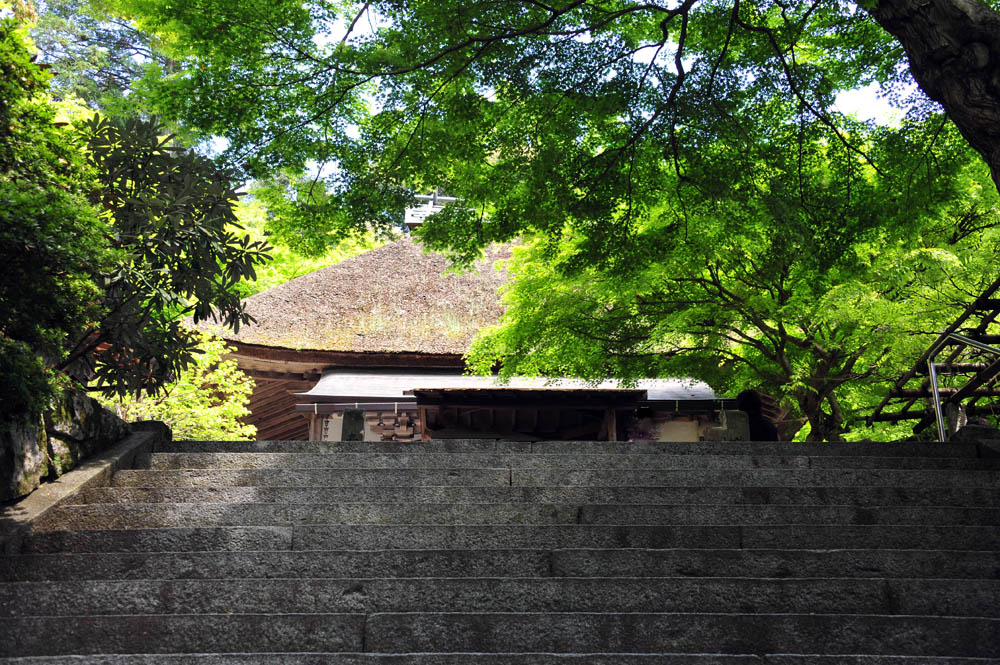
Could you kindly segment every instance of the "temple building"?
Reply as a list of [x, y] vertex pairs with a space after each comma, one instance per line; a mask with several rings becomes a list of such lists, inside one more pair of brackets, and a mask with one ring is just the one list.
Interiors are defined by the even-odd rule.
[[222, 334], [234, 349], [232, 357], [256, 381], [248, 422], [258, 427], [258, 439], [365, 440], [421, 440], [451, 438], [657, 440], [695, 440], [715, 437], [728, 400], [719, 400], [707, 385], [691, 380], [655, 379], [624, 387], [611, 380], [595, 385], [576, 380], [515, 379], [502, 384], [494, 377], [464, 375], [463, 354], [479, 330], [496, 322], [502, 312], [499, 291], [506, 278], [501, 262], [510, 255], [509, 247], [492, 248], [471, 273], [447, 272], [449, 261], [440, 255], [426, 252], [408, 237], [251, 296], [245, 305], [257, 322]]

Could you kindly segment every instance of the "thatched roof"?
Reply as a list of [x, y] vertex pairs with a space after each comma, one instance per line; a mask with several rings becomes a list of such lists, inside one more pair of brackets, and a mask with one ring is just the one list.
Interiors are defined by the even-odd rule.
[[222, 335], [227, 339], [248, 344], [308, 350], [371, 352], [464, 353], [478, 330], [496, 322], [502, 311], [498, 291], [506, 276], [492, 266], [497, 260], [510, 257], [509, 247], [491, 249], [472, 273], [443, 274], [450, 264], [442, 255], [422, 252], [421, 247], [410, 239], [403, 239], [301, 277], [250, 297], [246, 302], [247, 310], [258, 322], [241, 328], [238, 335], [226, 330]]

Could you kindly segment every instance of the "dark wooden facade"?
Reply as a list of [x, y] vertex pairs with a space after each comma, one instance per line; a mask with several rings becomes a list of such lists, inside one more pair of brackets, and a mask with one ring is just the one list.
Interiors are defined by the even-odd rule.
[[464, 367], [461, 355], [406, 352], [388, 353], [290, 349], [235, 342], [231, 357], [236, 360], [239, 367], [254, 379], [255, 385], [250, 404], [251, 414], [243, 421], [257, 427], [257, 438], [263, 440], [307, 440], [317, 437], [311, 426], [315, 427], [313, 415], [295, 408], [300, 401], [295, 395], [308, 391], [315, 385], [324, 370], [336, 368], [377, 369], [420, 369], [443, 370], [461, 373]]
[[295, 410], [296, 399], [293, 394], [309, 389], [313, 382], [291, 379], [260, 378], [255, 376], [255, 387], [251, 397], [251, 414], [243, 421], [257, 427], [257, 438], [263, 440], [305, 440], [309, 438], [309, 418]]

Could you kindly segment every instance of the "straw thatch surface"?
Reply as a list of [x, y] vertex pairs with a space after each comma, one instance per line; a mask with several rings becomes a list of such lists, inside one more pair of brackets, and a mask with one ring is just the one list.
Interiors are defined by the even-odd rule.
[[258, 322], [242, 328], [235, 336], [230, 330], [222, 333], [225, 338], [245, 343], [294, 349], [369, 352], [465, 353], [477, 330], [496, 322], [502, 311], [498, 291], [506, 276], [493, 267], [494, 262], [510, 256], [509, 247], [492, 249], [473, 273], [443, 274], [450, 264], [442, 255], [422, 252], [421, 247], [409, 239], [403, 239], [293, 280], [253, 296], [246, 301], [248, 311]]

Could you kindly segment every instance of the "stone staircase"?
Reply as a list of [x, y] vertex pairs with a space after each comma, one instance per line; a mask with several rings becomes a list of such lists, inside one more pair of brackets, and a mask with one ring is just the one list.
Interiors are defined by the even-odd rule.
[[12, 663], [266, 663], [591, 665], [672, 663], [734, 665], [1000, 663], [1000, 461], [976, 444], [862, 444], [444, 441], [427, 443], [177, 442], [160, 445], [139, 469], [118, 471], [110, 488], [89, 489], [50, 513], [0, 569], [0, 658]]

